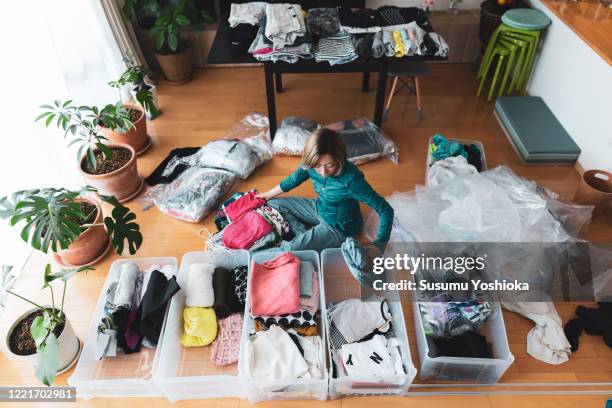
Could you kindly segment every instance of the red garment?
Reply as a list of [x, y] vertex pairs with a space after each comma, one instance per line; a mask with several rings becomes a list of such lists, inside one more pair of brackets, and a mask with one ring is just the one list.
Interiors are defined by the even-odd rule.
[[248, 249], [258, 240], [271, 232], [273, 228], [271, 224], [265, 220], [263, 216], [254, 211], [249, 211], [236, 221], [231, 223], [223, 230], [222, 241], [227, 248], [234, 249]]
[[248, 192], [236, 200], [226, 206], [225, 210], [224, 210], [227, 217], [231, 222], [238, 220], [244, 214], [254, 209], [258, 208], [262, 206], [266, 203], [266, 199], [256, 198], [257, 192], [253, 190]]
[[262, 264], [252, 263], [250, 290], [250, 295], [251, 314], [265, 316], [295, 313], [299, 310], [300, 302], [300, 288], [299, 280], [300, 260], [295, 256], [288, 252], [284, 252], [273, 260], [267, 261]]
[[252, 55], [263, 55], [271, 53], [274, 51], [273, 48], [269, 47], [266, 47], [253, 51]]

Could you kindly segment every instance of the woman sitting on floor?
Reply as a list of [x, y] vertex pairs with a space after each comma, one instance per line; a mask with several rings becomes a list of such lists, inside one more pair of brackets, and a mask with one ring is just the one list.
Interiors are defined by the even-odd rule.
[[[287, 220], [296, 236], [290, 241], [281, 241], [280, 250], [313, 250], [320, 251], [326, 248], [338, 248], [346, 238], [358, 234], [361, 229], [362, 221], [359, 202], [362, 202], [374, 209], [380, 217], [380, 222], [377, 237], [373, 244], [383, 252], [389, 238], [394, 216], [394, 211], [387, 201], [375, 191], [365, 179], [363, 173], [353, 164], [347, 160], [346, 145], [338, 133], [332, 130], [323, 128], [312, 133], [305, 146], [302, 158], [303, 163], [295, 172], [269, 191], [258, 195], [262, 198], [268, 200], [269, 205], [277, 209]], [[296, 187], [310, 178], [318, 198], [314, 199], [299, 197], [273, 198]]]

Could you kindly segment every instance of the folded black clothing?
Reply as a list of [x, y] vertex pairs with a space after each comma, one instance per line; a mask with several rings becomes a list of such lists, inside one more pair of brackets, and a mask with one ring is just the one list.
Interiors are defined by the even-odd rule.
[[136, 322], [134, 326], [135, 330], [143, 336], [150, 342], [155, 345], [158, 343], [168, 303], [174, 294], [180, 290], [179, 286], [174, 275], [169, 280], [161, 271], [153, 270], [151, 274], [145, 293], [138, 308]]
[[435, 41], [430, 37], [429, 33], [425, 35], [423, 39], [423, 43], [422, 47], [424, 47], [426, 51], [426, 55], [435, 55], [438, 51], [438, 47]]
[[372, 47], [374, 38], [374, 34], [367, 34], [357, 40], [357, 45], [356, 49], [360, 57], [367, 58], [372, 57]]
[[377, 12], [382, 22], [381, 26], [407, 24], [414, 21], [421, 27], [427, 31], [431, 31], [431, 29], [427, 29], [429, 26], [428, 20], [424, 10], [418, 7], [407, 7], [385, 6], [377, 8]]
[[213, 279], [214, 301], [213, 307], [218, 321], [219, 320], [225, 318], [234, 313], [244, 312], [244, 305], [241, 305], [236, 293], [235, 286], [236, 285], [234, 272], [222, 267], [216, 267], [214, 272]]
[[241, 49], [248, 49], [257, 35], [259, 28], [257, 25], [245, 24], [240, 24], [234, 28], [230, 28], [230, 40], [232, 45]]
[[168, 155], [145, 180], [146, 184], [150, 186], [158, 184], [167, 184], [173, 181], [186, 170], [194, 165], [194, 156], [200, 149], [200, 147], [187, 147], [183, 148], [173, 149]]
[[339, 6], [338, 9], [339, 18], [341, 26], [357, 28], [362, 28], [379, 27], [385, 25], [385, 20], [383, 20], [376, 9], [357, 9]]
[[474, 331], [468, 331], [463, 334], [447, 338], [434, 338], [428, 335], [426, 337], [429, 348], [429, 356], [433, 358], [445, 356], [448, 357], [486, 358], [493, 358], [493, 353], [491, 344], [487, 342], [486, 337]]
[[334, 8], [315, 8], [308, 10], [308, 27], [312, 35], [319, 37], [330, 37], [336, 35], [340, 30], [340, 26], [337, 8], [333, 7]]

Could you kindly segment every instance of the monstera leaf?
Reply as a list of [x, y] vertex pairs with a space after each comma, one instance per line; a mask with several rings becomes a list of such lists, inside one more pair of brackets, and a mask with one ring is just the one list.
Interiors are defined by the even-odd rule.
[[112, 211], [112, 217], [107, 217], [103, 220], [108, 233], [111, 238], [112, 245], [115, 251], [120, 255], [123, 251], [124, 247], [124, 242], [127, 241], [129, 254], [134, 255], [140, 247], [142, 243], [142, 236], [139, 225], [135, 222], [133, 222], [137, 216], [124, 206], [114, 207]]

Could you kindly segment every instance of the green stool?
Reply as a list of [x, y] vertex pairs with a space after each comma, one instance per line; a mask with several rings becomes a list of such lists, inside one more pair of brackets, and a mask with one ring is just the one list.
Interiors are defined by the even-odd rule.
[[[509, 73], [513, 71], [511, 83], [507, 91], [518, 90], [524, 93], [535, 59], [535, 55], [538, 48], [541, 30], [547, 27], [550, 23], [550, 19], [542, 12], [532, 9], [513, 9], [505, 13], [502, 17], [502, 23], [493, 34], [486, 49], [476, 77], [481, 80], [477, 94], [479, 95], [483, 86], [493, 58], [499, 55], [496, 73], [501, 69], [500, 65], [504, 60], [508, 61], [502, 81], [499, 96], [503, 94]], [[495, 74], [489, 95], [490, 100], [499, 75]], [[517, 51], [519, 52], [516, 66], [512, 67]], [[502, 50], [508, 51], [509, 55], [501, 55]], [[498, 49], [501, 44], [502, 48]]]
[[[504, 62], [510, 55], [510, 50], [500, 43], [497, 43], [491, 52], [490, 58], [488, 58], [487, 63], [485, 68], [485, 72], [488, 72], [492, 62], [496, 55], [498, 56], [497, 64], [492, 82], [490, 88], [487, 99], [490, 101], [492, 97], [497, 80], [502, 66]], [[477, 94], [479, 96], [482, 90], [486, 77], [486, 75], [482, 75], [481, 79]]]

